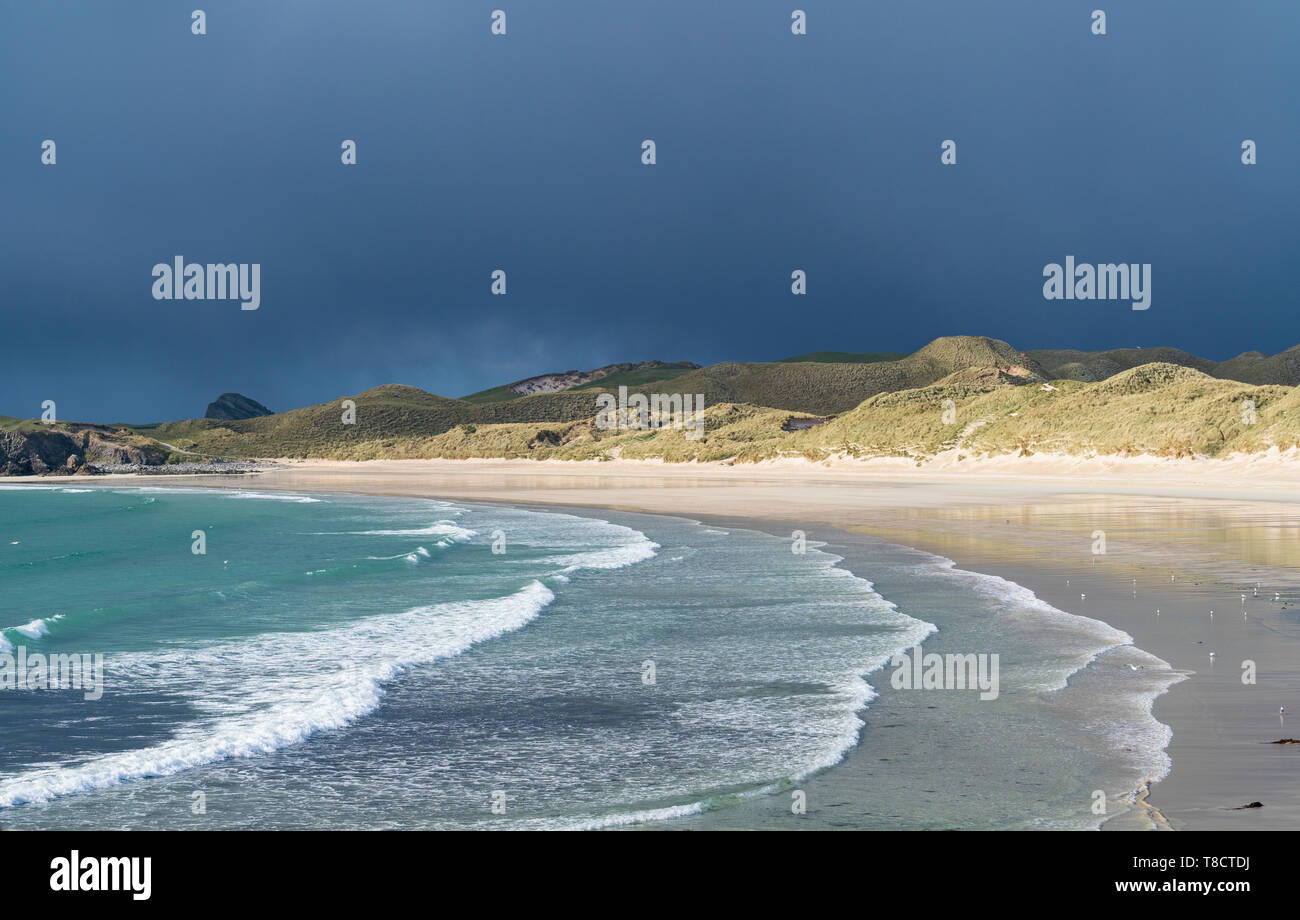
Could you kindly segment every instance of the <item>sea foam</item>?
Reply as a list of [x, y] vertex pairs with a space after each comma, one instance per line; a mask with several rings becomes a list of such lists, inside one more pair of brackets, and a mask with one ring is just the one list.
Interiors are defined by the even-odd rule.
[[[383, 695], [382, 684], [410, 667], [458, 654], [474, 645], [527, 625], [555, 598], [551, 590], [534, 580], [513, 594], [488, 600], [440, 604], [366, 619], [346, 626], [311, 632], [266, 634], [237, 642], [220, 642], [173, 651], [116, 655], [112, 661], [115, 680], [129, 680], [133, 686], [169, 688], [200, 699], [213, 717], [181, 726], [172, 739], [152, 747], [97, 756], [79, 764], [36, 768], [0, 781], [0, 807], [47, 800], [56, 796], [112, 786], [132, 779], [170, 775], [222, 759], [269, 753], [301, 741], [317, 732], [343, 728], [377, 708]], [[340, 649], [357, 655], [340, 666]]]

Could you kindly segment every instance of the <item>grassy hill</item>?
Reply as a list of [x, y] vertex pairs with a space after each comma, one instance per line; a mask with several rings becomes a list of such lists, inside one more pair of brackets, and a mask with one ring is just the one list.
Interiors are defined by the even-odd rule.
[[[683, 430], [601, 431], [588, 419], [556, 424], [515, 424], [458, 428], [405, 446], [403, 456], [546, 458], [569, 459], [760, 460], [792, 455], [820, 461], [834, 455], [862, 457], [894, 456], [922, 460], [951, 449], [968, 456], [1052, 452], [1081, 456], [1151, 454], [1170, 457], [1215, 456], [1232, 450], [1253, 451], [1300, 446], [1300, 388], [1260, 386], [1218, 379], [1179, 365], [1154, 364], [1137, 367], [1102, 382], [1059, 381], [1053, 384], [1019, 385], [952, 382], [877, 394], [849, 412], [807, 431], [783, 431], [789, 412], [732, 403], [712, 405], [705, 412], [705, 438], [692, 442]], [[1243, 419], [1244, 399], [1255, 402], [1255, 424]], [[945, 425], [945, 402], [950, 400], [955, 418]]]
[[1300, 385], [1300, 345], [1271, 356], [1255, 351], [1247, 352], [1221, 363], [1215, 368], [1214, 376], [1250, 383], [1263, 384]]
[[1003, 368], [1016, 379], [1028, 383], [1046, 379], [1038, 365], [1006, 343], [989, 338], [957, 336], [937, 339], [913, 354], [903, 358], [866, 363], [782, 362], [741, 364], [722, 363], [684, 374], [673, 381], [674, 392], [703, 393], [707, 404], [743, 403], [821, 415], [848, 411], [877, 393], [925, 386], [970, 367]]
[[[378, 457], [399, 443], [439, 434], [459, 425], [493, 424], [540, 421], [566, 421], [595, 416], [593, 394], [566, 392], [522, 397], [508, 401], [476, 404], [434, 395], [410, 386], [385, 385], [327, 403], [256, 418], [233, 421], [202, 419], [165, 423], [138, 430], [182, 450], [219, 457], [330, 457], [340, 459], [368, 459]], [[355, 424], [343, 424], [344, 399], [355, 402]]]
[[[792, 455], [818, 460], [838, 454], [861, 457], [892, 456], [921, 460], [953, 448], [966, 455], [1056, 452], [1073, 455], [1150, 453], [1162, 456], [1215, 456], [1230, 450], [1253, 451], [1300, 446], [1300, 389], [1221, 380], [1176, 364], [1141, 365], [1101, 382], [1068, 381], [1023, 383], [1023, 377], [969, 367], [931, 385], [878, 393], [828, 422], [805, 431], [784, 431], [790, 411], [724, 401], [707, 406], [704, 438], [691, 441], [681, 429], [614, 431], [595, 427], [591, 400], [584, 394], [551, 394], [478, 407], [400, 387], [383, 387], [357, 395], [357, 426], [337, 423], [338, 404], [310, 408], [272, 425], [269, 417], [225, 424], [245, 431], [209, 428], [210, 422], [175, 423], [199, 434], [194, 445], [233, 456], [325, 456], [339, 459], [517, 457], [570, 459], [759, 460]], [[1254, 425], [1243, 419], [1244, 400], [1255, 402]], [[179, 439], [179, 428], [159, 425], [164, 440]], [[945, 425], [944, 409], [950, 399], [954, 419]]]
[[[1107, 352], [1050, 351], [1020, 352], [998, 339], [960, 336], [940, 338], [904, 358], [866, 361], [791, 361], [719, 364], [698, 369], [642, 366], [562, 391], [492, 400], [447, 399], [409, 386], [385, 385], [346, 398], [356, 403], [356, 424], [343, 424], [343, 399], [271, 415], [239, 420], [196, 419], [145, 426], [98, 426], [61, 423], [57, 428], [103, 457], [116, 445], [174, 460], [197, 455], [222, 458], [311, 457], [342, 459], [418, 457], [657, 458], [668, 460], [756, 460], [784, 455], [823, 459], [831, 455], [928, 457], [947, 449], [967, 453], [1155, 454], [1212, 456], [1225, 451], [1296, 447], [1300, 426], [1300, 388], [1285, 381], [1300, 378], [1300, 346], [1270, 357], [1254, 351], [1219, 364], [1173, 349], [1123, 349]], [[635, 391], [704, 394], [706, 437], [694, 442], [682, 430], [612, 431], [595, 427], [596, 397], [624, 383]], [[50, 430], [32, 420], [0, 417], [11, 455], [28, 449]], [[1255, 424], [1243, 422], [1243, 400], [1255, 402]], [[815, 419], [819, 424], [791, 432], [793, 418]], [[956, 421], [944, 425], [943, 408], [950, 399]], [[1222, 379], [1229, 372], [1252, 380]]]
[[[1061, 379], [1096, 382], [1145, 364], [1164, 363], [1195, 369], [1211, 376], [1255, 384], [1300, 385], [1300, 345], [1273, 356], [1251, 351], [1221, 363], [1171, 347], [1131, 348], [1091, 352], [1075, 350], [1033, 350], [1021, 352], [1001, 340], [971, 336], [954, 336], [937, 339], [913, 354], [824, 351], [794, 356], [772, 362], [725, 362], [694, 370], [678, 366], [618, 373], [572, 387], [576, 390], [616, 390], [622, 384], [634, 389], [673, 381], [672, 392], [703, 393], [707, 403], [734, 402], [822, 414], [844, 412], [877, 393], [930, 385], [958, 373], [973, 381], [981, 376], [969, 368], [985, 369], [984, 377], [994, 376], [999, 367], [1006, 382], [1031, 382]], [[524, 399], [509, 388], [514, 384], [493, 388], [463, 398], [472, 404]]]
[[[1045, 387], [1005, 387], [938, 386], [881, 395], [829, 423], [809, 431], [809, 444], [821, 451], [843, 450], [858, 455], [888, 454], [920, 457], [955, 448], [974, 453], [1154, 454], [1161, 456], [1214, 456], [1230, 450], [1258, 451], [1273, 446], [1284, 448], [1300, 445], [1300, 389], [1277, 386], [1258, 386], [1213, 378], [1193, 369], [1168, 363], [1139, 366], [1101, 382], [1060, 381]], [[1244, 423], [1243, 401], [1255, 402], [1255, 424]], [[952, 399], [955, 424], [943, 424], [943, 402]]]
[[1195, 369], [1214, 377], [1255, 384], [1300, 385], [1300, 346], [1296, 346], [1271, 357], [1255, 350], [1222, 362], [1202, 358], [1177, 349], [1160, 347], [1120, 349], [1094, 352], [1067, 350], [1041, 350], [1025, 352], [1054, 378], [1087, 381], [1099, 381], [1141, 365], [1155, 363], [1167, 363]]
[[[461, 426], [575, 422], [595, 417], [597, 393], [615, 391], [619, 384], [644, 390], [670, 382], [672, 393], [704, 393], [706, 405], [739, 404], [820, 415], [848, 411], [875, 393], [928, 384], [972, 365], [1005, 369], [1023, 375], [1006, 379], [1029, 383], [1042, 378], [1033, 365], [1023, 369], [1024, 358], [1006, 343], [990, 339], [957, 337], [937, 340], [904, 360], [867, 363], [778, 362], [757, 364], [723, 364], [692, 370], [676, 367], [650, 368], [615, 374], [564, 391], [498, 399], [449, 399], [409, 386], [387, 385], [319, 405], [243, 420], [196, 419], [137, 427], [133, 430], [181, 450], [218, 457], [331, 457], [341, 459], [367, 459], [410, 448], [407, 442], [432, 438]], [[342, 423], [343, 399], [356, 403], [356, 424]]]
[[24, 419], [0, 415], [0, 431], [7, 431], [16, 433], [27, 434], [40, 430], [43, 424], [37, 420], [29, 419]]

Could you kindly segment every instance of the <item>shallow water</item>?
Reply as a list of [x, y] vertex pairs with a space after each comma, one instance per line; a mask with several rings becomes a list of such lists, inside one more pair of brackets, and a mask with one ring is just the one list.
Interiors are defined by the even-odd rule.
[[[428, 500], [151, 488], [23, 487], [0, 488], [0, 637], [29, 653], [103, 653], [107, 688], [99, 701], [72, 690], [0, 691], [0, 823], [7, 827], [404, 828], [674, 826], [787, 826], [792, 791], [832, 787], [849, 805], [836, 813], [811, 792], [806, 823], [870, 827], [1089, 827], [1101, 821], [1091, 810], [1093, 790], [1106, 790], [1113, 816], [1142, 781], [1167, 769], [1167, 729], [1150, 717], [1150, 701], [1179, 676], [1103, 623], [1057, 611], [1011, 583], [959, 571], [937, 557], [885, 543], [846, 565], [813, 544], [801, 555], [779, 536], [646, 515], [603, 513], [601, 518]], [[890, 656], [923, 640], [926, 652], [999, 653], [1001, 688], [995, 701], [968, 692], [891, 689]], [[206, 555], [192, 553], [195, 530], [204, 531]], [[860, 754], [883, 751], [867, 772]]]

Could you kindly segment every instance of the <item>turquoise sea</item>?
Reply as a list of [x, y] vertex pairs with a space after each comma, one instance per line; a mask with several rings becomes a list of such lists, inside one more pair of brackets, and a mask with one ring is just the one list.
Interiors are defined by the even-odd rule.
[[[800, 554], [781, 536], [666, 517], [600, 512], [590, 516], [433, 500], [175, 488], [0, 484], [0, 675], [22, 655], [103, 655], [103, 693], [25, 686], [0, 689], [0, 828], [592, 828], [634, 826], [786, 826], [801, 779], [838, 770], [873, 727], [866, 718], [878, 693], [890, 693], [890, 657], [919, 643], [959, 639], [961, 652], [999, 652], [1001, 689], [995, 701], [956, 691], [925, 696], [924, 708], [967, 727], [961, 750], [933, 752], [933, 732], [920, 717], [891, 725], [890, 746], [930, 754], [848, 783], [844, 794], [879, 802], [877, 826], [1096, 827], [1087, 791], [1102, 788], [1119, 800], [1168, 769], [1168, 729], [1150, 717], [1151, 700], [1179, 677], [1102, 622], [1059, 612], [1010, 582], [958, 570], [944, 559], [885, 543], [851, 572], [815, 542]], [[964, 784], [961, 812], [924, 794], [938, 783]], [[1041, 781], [1012, 789], [1007, 778], [1024, 774]]]

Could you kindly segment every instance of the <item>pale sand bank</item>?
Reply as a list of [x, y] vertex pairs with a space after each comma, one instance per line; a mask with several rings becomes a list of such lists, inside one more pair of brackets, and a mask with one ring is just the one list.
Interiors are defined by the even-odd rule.
[[[221, 487], [295, 489], [582, 505], [671, 514], [692, 512], [773, 519], [805, 519], [836, 524], [852, 523], [864, 510], [905, 507], [940, 507], [976, 503], [1016, 502], [1067, 495], [1096, 494], [1289, 502], [1300, 496], [1300, 451], [1270, 452], [1222, 459], [1078, 458], [1047, 454], [958, 460], [955, 451], [944, 454], [922, 467], [905, 459], [835, 460], [819, 463], [794, 458], [751, 464], [707, 463], [664, 463], [659, 461], [393, 460], [354, 462], [275, 459], [264, 472], [233, 475], [121, 475], [93, 477], [90, 482], [143, 481], [160, 485], [202, 484]], [[45, 483], [88, 481], [21, 477], [7, 481]]]

